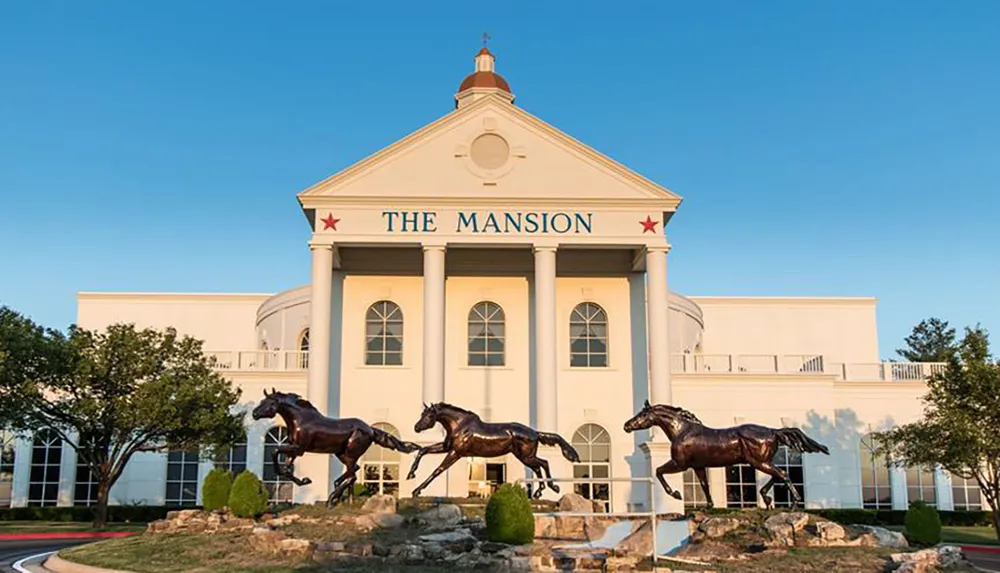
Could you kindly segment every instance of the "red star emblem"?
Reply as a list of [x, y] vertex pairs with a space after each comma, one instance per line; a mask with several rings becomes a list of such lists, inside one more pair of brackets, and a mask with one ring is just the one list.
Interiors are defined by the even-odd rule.
[[336, 224], [341, 220], [333, 217], [332, 213], [328, 213], [327, 218], [320, 219], [324, 225], [323, 230], [332, 228], [335, 232], [337, 229]]
[[651, 217], [647, 215], [646, 221], [638, 221], [643, 227], [643, 235], [647, 232], [656, 232], [656, 225], [660, 222], [651, 219]]

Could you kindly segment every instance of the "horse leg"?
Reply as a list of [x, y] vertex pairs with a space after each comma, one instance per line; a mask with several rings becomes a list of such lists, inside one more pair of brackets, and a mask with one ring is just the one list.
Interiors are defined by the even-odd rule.
[[707, 478], [707, 473], [705, 468], [693, 468], [694, 473], [698, 478], [702, 489], [705, 496], [708, 508], [713, 508], [714, 504], [711, 495], [709, 485]]
[[[533, 492], [532, 496], [535, 500], [540, 498], [546, 486], [546, 477], [543, 473], [541, 459], [531, 455], [526, 455], [520, 451], [515, 451], [514, 454], [517, 459], [528, 468], [532, 470], [536, 477], [543, 481], [538, 481], [538, 489]], [[558, 489], [553, 490], [558, 493]]]
[[427, 485], [461, 458], [462, 456], [453, 451], [449, 451], [444, 459], [441, 463], [431, 474], [431, 475], [412, 492], [412, 497], [417, 498]]
[[793, 501], [790, 509], [795, 509], [802, 501], [797, 491], [785, 473], [780, 469], [774, 466], [769, 462], [761, 462], [757, 464], [753, 464], [757, 469], [771, 476], [771, 479], [760, 489], [760, 493], [767, 509], [770, 509], [773, 499], [767, 494], [775, 484], [777, 480], [781, 480], [788, 488]]
[[425, 454], [432, 453], [446, 453], [448, 450], [448, 445], [444, 442], [433, 444], [433, 445], [421, 448], [417, 453], [406, 479], [415, 479], [416, 475], [416, 471], [421, 459]]
[[[272, 461], [277, 475], [288, 479], [299, 486], [308, 485], [312, 483], [310, 478], [296, 478], [293, 473], [293, 460], [297, 457], [301, 456], [305, 453], [301, 446], [296, 445], [286, 444], [276, 448], [272, 456]], [[284, 455], [288, 456], [288, 461], [282, 466], [279, 461], [279, 455]]]
[[678, 500], [682, 499], [681, 493], [674, 490], [669, 486], [664, 477], [665, 474], [674, 474], [682, 472], [685, 468], [679, 466], [675, 460], [671, 459], [664, 464], [657, 468], [655, 473], [658, 480], [668, 495], [670, 495]]
[[344, 453], [337, 456], [340, 461], [344, 464], [345, 470], [334, 490], [330, 495], [327, 501], [327, 507], [331, 506], [334, 500], [339, 500], [350, 487], [349, 498], [350, 502], [353, 503], [354, 497], [353, 486], [357, 479], [357, 473], [360, 469], [356, 461], [365, 453], [371, 444], [371, 440], [362, 433], [355, 430], [347, 441]]

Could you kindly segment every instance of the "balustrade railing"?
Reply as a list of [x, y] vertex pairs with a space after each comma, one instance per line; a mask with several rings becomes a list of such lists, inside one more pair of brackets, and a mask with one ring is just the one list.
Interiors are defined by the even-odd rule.
[[206, 355], [215, 359], [215, 369], [229, 371], [255, 371], [259, 370], [276, 371], [304, 371], [308, 369], [308, 351], [256, 350], [239, 350], [235, 351], [206, 351]]
[[[922, 381], [946, 369], [946, 363], [877, 362], [873, 363], [842, 363], [829, 361], [823, 355], [757, 355], [695, 354], [672, 354], [670, 362], [672, 372], [677, 374], [694, 373], [781, 374], [814, 374], [835, 376], [838, 380], [855, 381]], [[207, 351], [206, 354], [215, 359], [215, 368], [224, 371], [304, 371], [308, 369], [309, 351], [263, 350], [236, 350], [232, 351]]]
[[946, 363], [917, 363], [895, 362], [859, 363], [844, 363], [829, 361], [824, 355], [738, 355], [716, 354], [686, 354], [673, 354], [670, 360], [672, 373], [801, 374], [833, 375], [839, 380], [854, 381], [922, 381], [946, 369]]

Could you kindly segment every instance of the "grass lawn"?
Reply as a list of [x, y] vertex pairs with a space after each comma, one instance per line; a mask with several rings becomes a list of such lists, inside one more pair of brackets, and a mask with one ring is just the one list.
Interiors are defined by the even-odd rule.
[[[960, 544], [1000, 545], [995, 532], [992, 528], [983, 527], [944, 526], [942, 529], [942, 539], [943, 543]], [[905, 527], [901, 526], [894, 526], [887, 528], [900, 532], [905, 532]]]
[[0, 521], [0, 534], [15, 533], [41, 533], [109, 531], [113, 532], [124, 531], [143, 531], [146, 527], [145, 523], [109, 523], [106, 529], [100, 530], [93, 529], [90, 522], [58, 522], [36, 521]]

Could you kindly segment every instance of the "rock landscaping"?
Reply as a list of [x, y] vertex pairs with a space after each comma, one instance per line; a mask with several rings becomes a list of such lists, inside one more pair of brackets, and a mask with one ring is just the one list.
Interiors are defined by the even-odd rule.
[[[390, 496], [374, 496], [358, 504], [329, 509], [319, 506], [300, 506], [279, 514], [269, 513], [256, 520], [235, 517], [225, 509], [212, 511], [186, 510], [170, 512], [166, 519], [148, 524], [147, 533], [138, 539], [103, 542], [63, 552], [64, 559], [142, 572], [148, 571], [277, 570], [341, 571], [450, 570], [507, 571], [652, 571], [653, 529], [649, 520], [584, 514], [594, 511], [592, 502], [568, 493], [549, 511], [534, 506], [534, 542], [520, 546], [488, 540], [483, 508], [429, 500], [401, 502]], [[743, 572], [770, 571], [842, 571], [918, 573], [947, 570], [973, 571], [956, 547], [938, 547], [913, 551], [902, 534], [878, 527], [838, 524], [804, 512], [749, 511], [724, 514], [660, 515], [657, 520], [685, 533], [676, 550], [657, 563], [657, 571]], [[201, 555], [188, 557], [202, 567], [184, 567], [182, 555], [172, 548], [184, 543], [203, 546]], [[127, 545], [141, 557], [135, 562], [121, 561], [122, 547]], [[157, 558], [149, 550], [158, 547], [174, 552], [154, 567]], [[98, 557], [101, 545], [109, 544], [105, 562]]]

